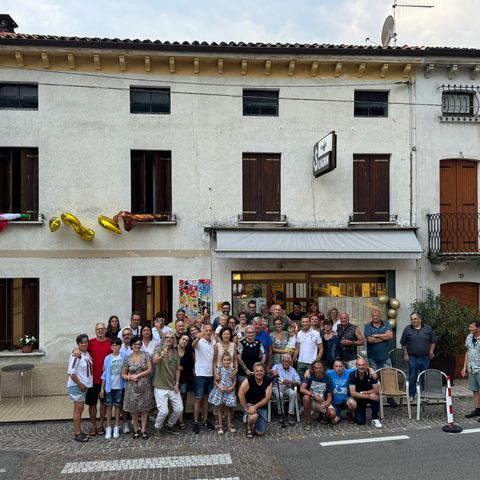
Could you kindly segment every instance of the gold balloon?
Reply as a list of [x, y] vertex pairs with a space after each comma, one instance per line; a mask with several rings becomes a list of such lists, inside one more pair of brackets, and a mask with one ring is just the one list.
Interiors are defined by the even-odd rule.
[[391, 307], [392, 308], [396, 310], [397, 309], [400, 307], [400, 303], [398, 299], [394, 298], [390, 298], [389, 303]]
[[51, 232], [54, 232], [59, 229], [61, 225], [61, 221], [60, 218], [56, 217], [52, 217], [49, 221], [49, 227]]
[[382, 295], [378, 297], [378, 302], [381, 304], [387, 304], [389, 300], [389, 297], [385, 295]]
[[68, 212], [64, 212], [61, 216], [63, 223], [71, 226], [76, 233], [83, 239], [87, 241], [92, 241], [95, 235], [95, 233], [92, 229], [88, 229], [83, 226], [76, 216]]
[[106, 216], [101, 215], [98, 217], [98, 221], [99, 225], [108, 230], [116, 234], [120, 235], [123, 233], [122, 232], [119, 226], [118, 222], [117, 222], [111, 218]]
[[391, 308], [392, 309], [388, 309], [387, 314], [389, 319], [395, 319], [397, 316], [397, 311], [395, 309]]
[[397, 321], [395, 317], [394, 319], [389, 319], [389, 325], [390, 323], [391, 328], [396, 328]]

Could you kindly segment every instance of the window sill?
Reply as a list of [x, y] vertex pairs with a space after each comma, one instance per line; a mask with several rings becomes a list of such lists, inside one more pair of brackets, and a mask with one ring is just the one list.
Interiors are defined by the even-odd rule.
[[42, 220], [26, 221], [13, 221], [9, 222], [9, 226], [12, 225], [35, 225], [37, 226], [42, 225], [46, 222], [43, 219]]
[[243, 220], [242, 215], [243, 214], [239, 214], [238, 217], [238, 225], [243, 226], [288, 226], [286, 215], [282, 215], [280, 216], [280, 220], [276, 221], [251, 221]]
[[142, 222], [136, 221], [132, 223], [136, 226], [154, 226], [152, 225], [159, 226], [169, 226], [176, 225], [178, 221], [174, 220], [170, 220], [172, 221], [156, 221]]
[[45, 353], [47, 352], [39, 350], [35, 350], [29, 353], [23, 353], [21, 349], [16, 349], [18, 350], [8, 351], [9, 350], [0, 351], [0, 358], [4, 359], [7, 358], [12, 358], [37, 357], [43, 357], [47, 354]]

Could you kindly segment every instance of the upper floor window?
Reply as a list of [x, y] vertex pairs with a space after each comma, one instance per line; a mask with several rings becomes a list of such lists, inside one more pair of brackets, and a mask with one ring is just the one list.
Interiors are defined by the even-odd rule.
[[38, 148], [0, 148], [0, 212], [9, 213], [29, 213], [33, 221], [38, 217]]
[[[34, 336], [38, 341], [39, 335], [39, 278], [0, 278], [0, 350], [10, 350], [20, 347], [20, 337], [25, 335]], [[38, 345], [34, 344], [35, 349]]]
[[130, 109], [131, 113], [140, 113], [163, 114], [170, 114], [170, 89], [167, 88], [130, 87]]
[[131, 153], [131, 212], [143, 214], [171, 214], [172, 208], [171, 161], [171, 152], [167, 151], [147, 151], [133, 150]]
[[354, 117], [388, 117], [388, 92], [376, 91], [369, 91], [359, 90], [354, 92]]
[[479, 103], [477, 93], [473, 87], [442, 86], [442, 116], [456, 116], [469, 117], [478, 115], [479, 111]]
[[0, 108], [23, 109], [38, 109], [38, 86], [30, 84], [12, 84], [2, 83], [0, 86]]
[[281, 154], [251, 153], [243, 153], [243, 198], [242, 221], [251, 221], [278, 222], [281, 218], [280, 205], [281, 207]]
[[243, 89], [243, 116], [278, 116], [279, 108], [279, 92], [274, 90], [265, 90]]

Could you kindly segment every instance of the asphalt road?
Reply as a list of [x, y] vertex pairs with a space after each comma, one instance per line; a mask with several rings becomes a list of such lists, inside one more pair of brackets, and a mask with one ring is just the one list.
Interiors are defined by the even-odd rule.
[[[397, 480], [414, 479], [419, 480], [478, 479], [480, 474], [478, 468], [478, 445], [480, 441], [480, 428], [470, 427], [461, 434], [446, 434], [440, 428], [433, 429], [400, 432], [393, 434], [382, 432], [376, 435], [353, 436], [334, 440], [330, 437], [321, 438], [314, 441], [298, 439], [293, 449], [292, 439], [280, 440], [271, 446], [272, 452], [284, 467], [286, 472], [286, 480], [306, 480], [323, 478], [332, 479], [382, 479]], [[387, 438], [409, 437], [401, 440], [380, 441], [376, 443], [363, 443], [332, 445], [331, 441], [357, 441]]]

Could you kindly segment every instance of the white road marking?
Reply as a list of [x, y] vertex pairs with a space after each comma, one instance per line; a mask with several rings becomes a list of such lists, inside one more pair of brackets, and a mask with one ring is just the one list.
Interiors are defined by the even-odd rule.
[[474, 428], [472, 429], [465, 429], [461, 432], [458, 433], [462, 434], [479, 433], [480, 429], [480, 428]]
[[356, 439], [352, 440], [348, 440], [325, 442], [320, 442], [320, 446], [326, 447], [330, 446], [334, 446], [352, 444], [357, 444], [370, 443], [401, 440], [406, 440], [411, 438], [405, 435], [400, 435], [398, 436], [393, 436], [379, 437]]
[[202, 455], [180, 456], [158, 457], [99, 461], [77, 462], [66, 463], [61, 473], [63, 474], [80, 473], [110, 471], [135, 470], [142, 469], [177, 468], [196, 466], [202, 466], [225, 465], [232, 464], [232, 460], [230, 454], [219, 454], [215, 455]]

